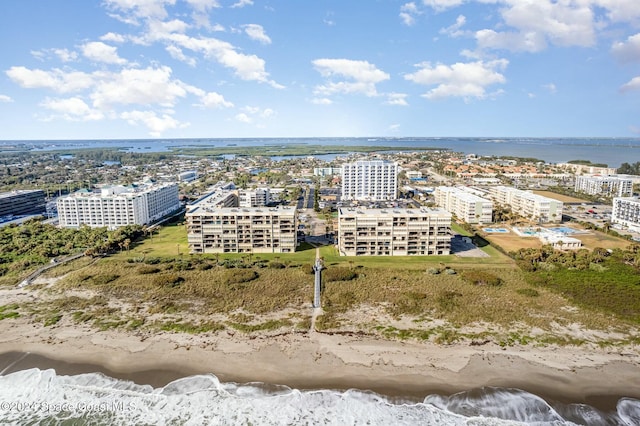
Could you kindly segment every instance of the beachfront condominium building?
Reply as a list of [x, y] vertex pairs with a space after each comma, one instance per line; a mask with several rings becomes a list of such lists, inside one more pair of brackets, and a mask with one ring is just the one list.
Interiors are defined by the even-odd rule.
[[523, 217], [540, 223], [561, 222], [563, 210], [563, 203], [560, 201], [511, 187], [499, 186], [494, 186], [489, 189], [490, 197], [498, 204], [509, 208], [515, 213]]
[[493, 202], [476, 194], [472, 188], [464, 187], [450, 187], [442, 186], [436, 188], [434, 192], [435, 203], [454, 215], [459, 219], [471, 224], [488, 223], [492, 223], [493, 206]]
[[613, 200], [613, 205], [611, 219], [611, 223], [618, 224], [635, 232], [640, 232], [640, 198], [636, 197], [615, 197]]
[[418, 209], [380, 209], [340, 208], [338, 218], [338, 248], [340, 255], [353, 256], [435, 255], [445, 255], [450, 254], [451, 239], [451, 214], [443, 209], [436, 209], [423, 207]]
[[383, 160], [374, 160], [370, 161], [358, 161], [351, 163], [342, 164], [342, 200], [379, 201], [396, 199], [398, 190], [398, 163]]
[[70, 195], [58, 198], [57, 204], [59, 223], [61, 227], [78, 228], [84, 225], [91, 227], [105, 227], [112, 229], [128, 225], [141, 225], [150, 224], [173, 212], [179, 210], [181, 206], [178, 196], [178, 185], [174, 183], [166, 183], [162, 184], [146, 184], [126, 186], [121, 185], [102, 188], [100, 192], [79, 191]]
[[251, 190], [242, 190], [238, 191], [238, 202], [240, 207], [259, 207], [268, 205], [272, 202], [271, 191], [267, 188], [259, 188]]
[[629, 197], [633, 195], [633, 180], [629, 178], [624, 178], [616, 176], [576, 176], [575, 183], [575, 191], [593, 195], [601, 195], [607, 197]]
[[0, 193], [0, 217], [14, 215], [14, 216], [43, 214], [46, 210], [45, 195], [42, 190], [16, 190], [10, 192]]
[[188, 241], [190, 253], [287, 253], [295, 251], [297, 244], [297, 231], [296, 208], [287, 206], [242, 208], [238, 207], [214, 207], [205, 202], [192, 206], [186, 214]]

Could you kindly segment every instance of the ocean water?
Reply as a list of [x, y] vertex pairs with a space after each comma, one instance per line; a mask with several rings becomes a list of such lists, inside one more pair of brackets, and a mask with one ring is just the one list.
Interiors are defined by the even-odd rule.
[[584, 404], [557, 405], [553, 407], [538, 396], [516, 389], [493, 388], [487, 387], [449, 396], [429, 395], [421, 402], [401, 401], [370, 392], [354, 390], [343, 391], [325, 390], [302, 391], [282, 386], [269, 386], [259, 383], [238, 384], [220, 382], [213, 374], [191, 376], [176, 380], [159, 389], [112, 378], [96, 373], [69, 376], [57, 375], [53, 369], [42, 370], [34, 368], [0, 376], [0, 423], [19, 425], [49, 424], [90, 425], [124, 424], [151, 425], [372, 425], [470, 425], [478, 426], [501, 425], [640, 425], [640, 400], [624, 398], [619, 401], [615, 412], [605, 413]]
[[232, 139], [203, 138], [189, 139], [105, 140], [0, 141], [0, 148], [38, 151], [47, 150], [62, 150], [92, 148], [117, 148], [132, 152], [166, 152], [175, 147], [202, 147], [207, 146], [218, 147], [279, 145], [292, 144], [339, 145], [355, 146], [360, 145], [388, 147], [428, 147], [448, 149], [467, 154], [526, 157], [539, 159], [549, 163], [566, 162], [572, 160], [587, 160], [597, 163], [604, 163], [611, 167], [618, 167], [624, 162], [632, 163], [640, 161], [640, 138], [455, 138], [404, 137], [402, 138], [254, 138]]

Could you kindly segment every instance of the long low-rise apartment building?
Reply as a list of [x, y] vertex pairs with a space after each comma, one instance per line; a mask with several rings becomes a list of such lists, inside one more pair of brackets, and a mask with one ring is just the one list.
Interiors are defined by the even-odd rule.
[[198, 206], [192, 206], [186, 214], [188, 241], [190, 253], [289, 253], [295, 251], [297, 244], [297, 227], [296, 208], [288, 206], [243, 208], [239, 207], [213, 207], [205, 204]]
[[629, 197], [633, 195], [633, 183], [632, 179], [615, 176], [576, 176], [574, 188], [576, 192], [583, 192], [592, 195], [601, 195], [607, 197]]
[[128, 186], [115, 186], [102, 188], [101, 192], [80, 191], [57, 199], [57, 206], [59, 223], [61, 227], [78, 228], [84, 225], [91, 227], [105, 227], [112, 229], [128, 225], [143, 225], [152, 223], [181, 208], [178, 193], [178, 185], [174, 183], [167, 183], [163, 184], [147, 184]]
[[451, 240], [451, 222], [452, 214], [443, 209], [422, 207], [418, 209], [382, 209], [340, 208], [338, 218], [338, 248], [340, 255], [353, 256], [445, 255], [450, 254]]
[[640, 198], [636, 197], [615, 197], [613, 200], [613, 205], [611, 219], [611, 223], [618, 224], [635, 232], [640, 232]]
[[521, 216], [539, 223], [561, 222], [563, 211], [563, 203], [560, 201], [511, 187], [499, 186], [489, 188], [489, 194], [494, 201], [500, 205], [508, 207], [515, 213]]
[[465, 187], [448, 187], [442, 186], [436, 188], [434, 194], [435, 203], [446, 210], [453, 214], [459, 219], [471, 224], [488, 223], [492, 223], [493, 206], [493, 202], [476, 194], [473, 189]]

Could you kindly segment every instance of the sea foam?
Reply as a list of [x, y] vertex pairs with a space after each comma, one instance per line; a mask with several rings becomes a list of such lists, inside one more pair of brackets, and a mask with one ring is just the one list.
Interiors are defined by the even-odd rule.
[[517, 389], [484, 388], [450, 396], [432, 395], [417, 403], [394, 403], [384, 396], [369, 391], [300, 390], [257, 383], [222, 383], [212, 374], [185, 377], [158, 388], [109, 377], [99, 373], [82, 374], [73, 376], [58, 376], [54, 370], [41, 370], [33, 368], [0, 377], [0, 423], [19, 424], [55, 423], [66, 421], [76, 424], [166, 424], [203, 425], [256, 424], [265, 425], [300, 424], [304, 425], [321, 424], [468, 425], [486, 426], [491, 425], [548, 424], [562, 425], [579, 424], [611, 424], [636, 425], [640, 417], [640, 401], [626, 398], [620, 400], [617, 413], [606, 415], [590, 407], [574, 405], [562, 412], [558, 412], [539, 397]]

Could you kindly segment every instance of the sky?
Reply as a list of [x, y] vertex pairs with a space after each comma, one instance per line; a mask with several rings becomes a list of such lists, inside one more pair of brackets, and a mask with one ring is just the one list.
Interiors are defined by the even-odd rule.
[[5, 0], [0, 2], [0, 140], [51, 139], [91, 139], [412, 136], [435, 137], [640, 137], [640, 4], [635, 0], [177, 0]]

